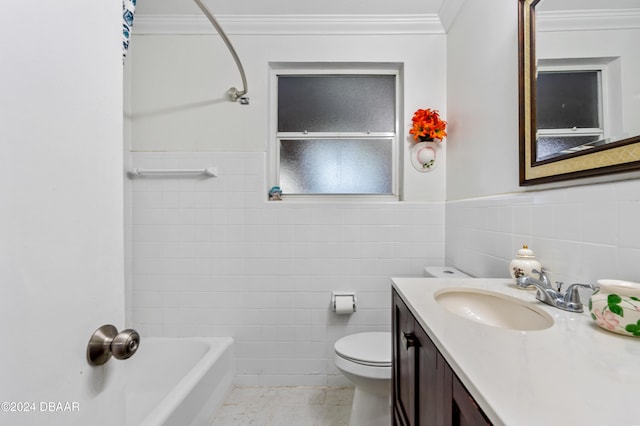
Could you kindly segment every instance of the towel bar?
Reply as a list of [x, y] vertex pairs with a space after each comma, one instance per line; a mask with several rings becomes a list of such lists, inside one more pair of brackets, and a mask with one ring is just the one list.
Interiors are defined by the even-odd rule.
[[152, 169], [136, 168], [132, 169], [131, 174], [135, 176], [162, 175], [204, 175], [208, 177], [217, 177], [217, 167], [208, 167], [203, 169]]

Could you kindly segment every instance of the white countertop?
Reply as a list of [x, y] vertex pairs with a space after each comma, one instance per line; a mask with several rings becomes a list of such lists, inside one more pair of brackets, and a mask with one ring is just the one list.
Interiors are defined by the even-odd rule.
[[[622, 336], [603, 330], [592, 321], [588, 312], [588, 300], [584, 300], [585, 313], [571, 313], [547, 305], [535, 299], [536, 291], [519, 290], [510, 279], [452, 278], [393, 278], [393, 286], [491, 421], [496, 425], [520, 426], [563, 425], [640, 426], [640, 338]], [[504, 293], [535, 304], [550, 314], [556, 322], [550, 329], [536, 331], [507, 330], [477, 323], [448, 312], [435, 301], [432, 293], [444, 287], [473, 287]]]

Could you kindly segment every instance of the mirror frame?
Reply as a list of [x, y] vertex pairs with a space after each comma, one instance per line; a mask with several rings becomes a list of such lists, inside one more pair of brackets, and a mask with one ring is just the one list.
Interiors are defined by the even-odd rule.
[[535, 34], [535, 7], [541, 0], [518, 0], [519, 112], [519, 152], [520, 186], [548, 183], [595, 176], [599, 176], [632, 171], [640, 169], [640, 136], [631, 137], [587, 150], [542, 161], [535, 161], [536, 119], [536, 82], [534, 77], [536, 73]]

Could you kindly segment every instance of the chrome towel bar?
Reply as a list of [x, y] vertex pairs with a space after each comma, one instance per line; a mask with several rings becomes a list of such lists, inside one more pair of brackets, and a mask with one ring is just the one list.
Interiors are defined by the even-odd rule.
[[130, 174], [134, 176], [178, 175], [204, 175], [208, 177], [217, 177], [218, 171], [216, 167], [208, 167], [203, 169], [153, 169], [135, 168], [131, 170]]

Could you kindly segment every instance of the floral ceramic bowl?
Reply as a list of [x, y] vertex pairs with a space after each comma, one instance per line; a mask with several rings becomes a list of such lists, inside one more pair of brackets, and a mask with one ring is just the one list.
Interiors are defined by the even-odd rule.
[[606, 279], [598, 281], [600, 288], [592, 294], [589, 300], [589, 309], [592, 317], [598, 325], [606, 330], [620, 334], [630, 336], [640, 337], [640, 284], [627, 281]]

